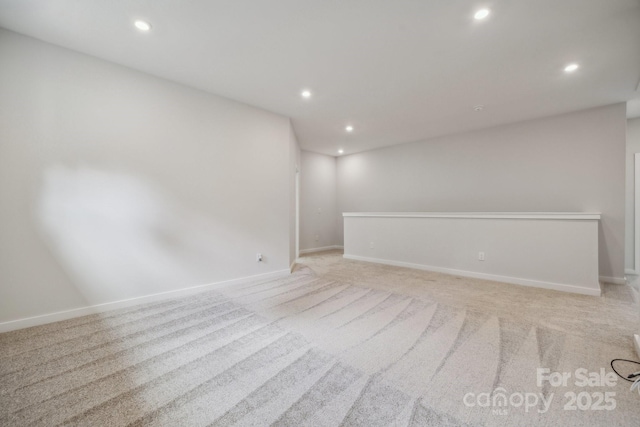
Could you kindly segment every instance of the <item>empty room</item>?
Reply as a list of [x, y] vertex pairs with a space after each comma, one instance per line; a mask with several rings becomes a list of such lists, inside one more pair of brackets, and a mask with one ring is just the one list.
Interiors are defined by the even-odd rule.
[[341, 0], [0, 0], [0, 426], [640, 426], [640, 0]]

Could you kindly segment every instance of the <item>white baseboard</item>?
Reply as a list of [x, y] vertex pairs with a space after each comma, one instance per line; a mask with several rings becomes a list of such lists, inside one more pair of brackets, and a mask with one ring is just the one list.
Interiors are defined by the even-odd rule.
[[0, 323], [0, 333], [26, 328], [88, 315], [100, 313], [116, 309], [124, 308], [136, 305], [191, 295], [215, 289], [224, 286], [237, 285], [258, 280], [271, 280], [286, 276], [292, 273], [289, 269], [283, 269], [278, 271], [256, 275], [209, 284], [196, 286], [138, 297], [84, 307], [63, 311], [9, 321]]
[[616, 277], [600, 276], [599, 279], [602, 282], [613, 284], [622, 285], [628, 284], [625, 278], [623, 277]]
[[331, 246], [328, 246], [315, 248], [300, 250], [299, 253], [300, 255], [305, 254], [313, 253], [317, 252], [321, 252], [330, 250], [343, 249], [343, 246], [339, 245], [335, 245]]
[[597, 296], [601, 296], [601, 290], [572, 285], [517, 278], [505, 276], [445, 268], [404, 262], [387, 260], [350, 255], [346, 254], [342, 256], [347, 259], [411, 268], [448, 274], [507, 283], [525, 286], [542, 288], [586, 295]]

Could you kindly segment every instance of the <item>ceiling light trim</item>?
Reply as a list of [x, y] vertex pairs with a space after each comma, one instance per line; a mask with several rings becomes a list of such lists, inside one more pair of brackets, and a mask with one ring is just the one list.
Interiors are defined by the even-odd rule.
[[567, 73], [573, 73], [579, 69], [580, 67], [581, 66], [577, 63], [570, 63], [564, 67], [564, 72]]
[[136, 20], [135, 22], [134, 20], [134, 25], [139, 31], [144, 32], [148, 32], [152, 29], [152, 25], [147, 21], [143, 20]]
[[486, 19], [491, 13], [490, 9], [485, 8], [477, 10], [474, 15], [474, 19], [480, 21]]

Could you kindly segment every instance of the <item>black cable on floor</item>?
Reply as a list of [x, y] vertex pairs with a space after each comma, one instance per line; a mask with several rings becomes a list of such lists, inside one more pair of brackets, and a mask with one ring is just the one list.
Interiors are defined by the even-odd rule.
[[631, 382], [635, 382], [637, 381], [632, 379], [640, 376], [640, 372], [637, 372], [626, 377], [622, 375], [616, 370], [614, 366], [614, 362], [619, 361], [627, 362], [635, 364], [640, 365], [640, 362], [635, 361], [626, 359], [613, 359], [611, 362], [611, 367], [612, 369], [618, 376], [626, 381]]

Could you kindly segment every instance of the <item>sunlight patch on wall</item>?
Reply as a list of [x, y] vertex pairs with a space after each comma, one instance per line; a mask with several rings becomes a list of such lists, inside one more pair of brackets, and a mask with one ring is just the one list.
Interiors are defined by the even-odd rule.
[[37, 204], [37, 218], [47, 240], [57, 256], [90, 304], [150, 294], [185, 287], [208, 283], [212, 269], [224, 272], [225, 250], [218, 242], [226, 237], [223, 225], [213, 223], [204, 215], [187, 208], [145, 180], [122, 172], [101, 170], [88, 167], [71, 168], [57, 165], [45, 170], [40, 198]]

